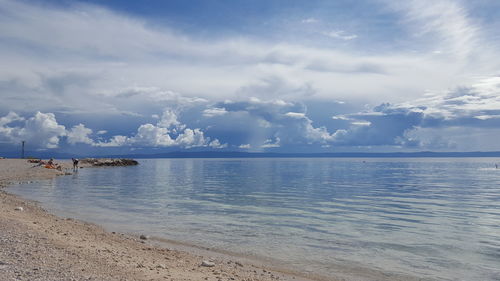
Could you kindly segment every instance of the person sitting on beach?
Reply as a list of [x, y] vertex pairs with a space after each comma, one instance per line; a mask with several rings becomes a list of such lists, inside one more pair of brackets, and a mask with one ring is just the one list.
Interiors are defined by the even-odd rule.
[[77, 170], [78, 168], [78, 164], [79, 160], [76, 158], [72, 158], [73, 166], [73, 170]]
[[50, 158], [47, 162], [45, 166], [45, 168], [51, 169], [55, 169], [57, 167], [54, 165], [54, 161], [53, 158]]

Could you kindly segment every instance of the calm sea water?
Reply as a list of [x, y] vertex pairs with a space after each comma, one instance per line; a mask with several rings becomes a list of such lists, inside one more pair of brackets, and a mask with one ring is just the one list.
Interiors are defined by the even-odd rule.
[[105, 225], [110, 229], [152, 235], [246, 255], [271, 258], [292, 268], [329, 275], [358, 267], [378, 270], [388, 273], [400, 273], [432, 280], [500, 280], [500, 169], [494, 169], [494, 162], [500, 163], [500, 159], [486, 158], [410, 159], [168, 159], [140, 160], [140, 165], [135, 167], [82, 169], [75, 175], [13, 188], [11, 192], [42, 202], [43, 206], [60, 215], [78, 218]]

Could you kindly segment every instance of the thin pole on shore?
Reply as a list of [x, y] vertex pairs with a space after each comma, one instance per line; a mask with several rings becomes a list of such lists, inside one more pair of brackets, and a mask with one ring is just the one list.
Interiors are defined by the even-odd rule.
[[25, 141], [22, 141], [22, 157], [20, 158], [24, 159], [25, 157]]

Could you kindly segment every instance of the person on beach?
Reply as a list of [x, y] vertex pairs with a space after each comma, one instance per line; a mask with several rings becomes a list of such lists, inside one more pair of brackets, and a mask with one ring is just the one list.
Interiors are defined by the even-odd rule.
[[73, 165], [73, 169], [75, 172], [78, 168], [78, 164], [79, 160], [76, 158], [72, 158]]
[[54, 159], [52, 158], [51, 157], [47, 163], [46, 162], [45, 168], [50, 169], [56, 169], [60, 171], [62, 171], [62, 166], [59, 164], [54, 163]]

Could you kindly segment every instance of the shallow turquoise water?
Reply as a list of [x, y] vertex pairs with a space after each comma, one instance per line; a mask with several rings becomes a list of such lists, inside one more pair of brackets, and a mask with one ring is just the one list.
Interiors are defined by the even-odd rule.
[[107, 225], [109, 229], [147, 234], [252, 256], [272, 258], [290, 267], [332, 276], [345, 266], [375, 269], [390, 273], [402, 273], [431, 280], [500, 280], [500, 170], [494, 169], [494, 162], [500, 163], [500, 159], [485, 158], [409, 159], [350, 159], [300, 158], [296, 159], [166, 159], [140, 160], [140, 166], [114, 168], [82, 169], [75, 175], [13, 188], [11, 192], [42, 202], [44, 206], [60, 215], [69, 216]]

